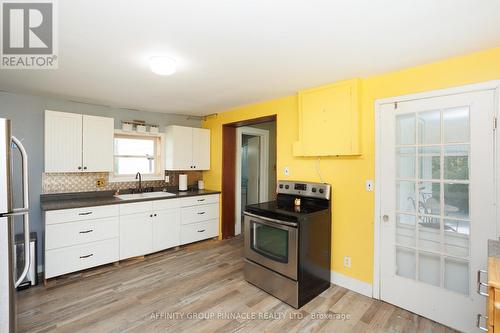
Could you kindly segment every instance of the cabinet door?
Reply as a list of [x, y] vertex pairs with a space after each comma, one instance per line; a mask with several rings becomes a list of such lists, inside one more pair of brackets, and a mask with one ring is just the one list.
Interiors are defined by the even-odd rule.
[[192, 129], [193, 137], [193, 165], [194, 169], [199, 170], [210, 170], [210, 129], [194, 128]]
[[193, 141], [192, 127], [176, 126], [169, 126], [166, 130], [166, 170], [192, 170], [193, 162], [193, 153], [192, 149]]
[[87, 172], [113, 172], [113, 153], [114, 123], [114, 119], [102, 117], [83, 115], [83, 170]]
[[305, 90], [299, 93], [299, 143], [294, 146], [294, 155], [299, 156], [323, 156], [346, 155], [355, 155], [359, 154], [359, 117], [358, 84], [358, 80], [350, 80], [322, 87]]
[[136, 256], [144, 255], [152, 252], [152, 222], [153, 220], [151, 211], [150, 212], [142, 213], [120, 216], [120, 259], [124, 259]]
[[45, 172], [79, 172], [82, 168], [82, 115], [70, 113], [51, 111], [45, 111], [45, 140], [44, 144], [45, 156]]
[[153, 226], [153, 252], [159, 251], [180, 245], [180, 208], [174, 208], [176, 209], [162, 210], [154, 213]]

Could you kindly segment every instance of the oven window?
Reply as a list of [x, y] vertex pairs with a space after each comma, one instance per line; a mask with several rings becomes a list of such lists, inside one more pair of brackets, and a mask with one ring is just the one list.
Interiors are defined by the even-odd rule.
[[288, 231], [252, 221], [251, 224], [251, 249], [266, 257], [279, 262], [288, 263]]

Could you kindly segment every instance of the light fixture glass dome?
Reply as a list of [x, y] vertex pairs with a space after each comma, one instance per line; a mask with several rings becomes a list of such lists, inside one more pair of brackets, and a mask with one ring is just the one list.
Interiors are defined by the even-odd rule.
[[169, 57], [163, 56], [154, 56], [150, 58], [150, 67], [152, 72], [158, 75], [171, 75], [176, 72], [176, 61], [173, 59]]

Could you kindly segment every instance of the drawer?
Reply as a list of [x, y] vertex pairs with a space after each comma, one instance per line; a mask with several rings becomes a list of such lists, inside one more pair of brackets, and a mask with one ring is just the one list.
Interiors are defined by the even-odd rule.
[[127, 215], [146, 212], [151, 212], [153, 207], [151, 201], [148, 201], [144, 202], [140, 202], [124, 204], [120, 204], [120, 215]]
[[181, 208], [181, 224], [189, 224], [208, 220], [217, 219], [219, 218], [219, 203], [214, 203], [216, 204], [198, 205], [199, 206], [185, 207]]
[[49, 278], [101, 265], [113, 262], [118, 261], [119, 257], [119, 242], [118, 238], [113, 239], [58, 249], [48, 250], [45, 253], [45, 278]]
[[58, 223], [62, 223], [76, 221], [98, 219], [108, 217], [114, 217], [119, 215], [119, 209], [118, 205], [109, 205], [107, 206], [100, 206], [80, 208], [70, 209], [65, 210], [47, 211], [45, 217], [46, 217], [45, 221], [46, 225]]
[[112, 217], [97, 220], [79, 221], [68, 223], [51, 224], [46, 226], [45, 243], [45, 247], [47, 250], [52, 249], [76, 245], [119, 237], [119, 217]]
[[185, 225], [181, 225], [181, 244], [185, 244], [194, 242], [209, 238], [218, 236], [219, 232], [219, 222], [218, 218], [213, 220], [207, 221]]
[[153, 211], [156, 212], [160, 210], [165, 210], [175, 208], [179, 208], [180, 206], [180, 199], [168, 199], [166, 200], [157, 200], [152, 202]]
[[199, 205], [204, 204], [218, 203], [219, 201], [219, 194], [213, 194], [211, 195], [196, 196], [192, 197], [184, 198], [180, 199], [181, 201], [181, 206], [184, 207]]

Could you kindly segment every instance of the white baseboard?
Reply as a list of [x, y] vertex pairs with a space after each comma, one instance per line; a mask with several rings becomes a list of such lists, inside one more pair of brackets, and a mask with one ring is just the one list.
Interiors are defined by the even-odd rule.
[[335, 272], [331, 271], [331, 283], [335, 284], [363, 295], [372, 298], [373, 294], [373, 289], [371, 284], [349, 277], [340, 273]]

